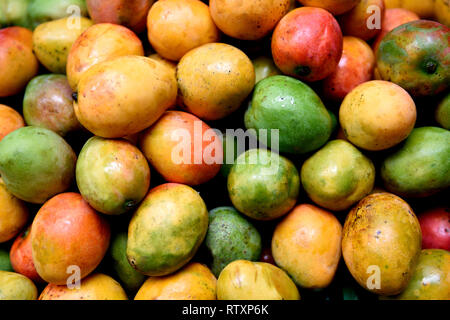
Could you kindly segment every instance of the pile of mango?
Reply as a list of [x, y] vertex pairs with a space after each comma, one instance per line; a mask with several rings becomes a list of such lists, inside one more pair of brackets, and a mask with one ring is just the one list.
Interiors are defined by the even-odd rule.
[[82, 300], [143, 299], [212, 300], [295, 299], [344, 300], [371, 299], [425, 299], [450, 300], [450, 215], [448, 198], [450, 183], [450, 9], [448, 0], [209, 0], [0, 0], [0, 299]]

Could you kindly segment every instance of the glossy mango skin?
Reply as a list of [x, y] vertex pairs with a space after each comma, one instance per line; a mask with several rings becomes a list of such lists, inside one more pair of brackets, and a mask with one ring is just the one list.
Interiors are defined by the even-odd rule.
[[126, 232], [121, 232], [115, 234], [111, 241], [111, 245], [109, 251], [110, 256], [112, 260], [112, 266], [118, 278], [121, 282], [125, 288], [131, 292], [136, 292], [144, 282], [146, 277], [141, 273], [132, 267], [128, 261], [126, 253], [128, 236]]
[[368, 26], [369, 23], [374, 23], [373, 18], [371, 18], [375, 13], [372, 9], [375, 5], [379, 10], [381, 22], [383, 21], [385, 12], [385, 7], [384, 0], [361, 0], [355, 7], [348, 12], [338, 18], [344, 35], [356, 37], [361, 39], [367, 41], [375, 37], [380, 31], [380, 29], [375, 27], [376, 28], [370, 29]]
[[223, 32], [231, 37], [243, 40], [255, 40], [260, 39], [267, 35], [270, 31], [274, 29], [279, 20], [289, 11], [291, 4], [291, 0], [268, 0], [250, 1], [228, 0], [211, 0], [209, 5], [212, 17], [215, 23], [219, 28]]
[[323, 207], [331, 210], [338, 211], [347, 209], [352, 205], [357, 202], [370, 193], [373, 188], [375, 180], [375, 168], [371, 160], [365, 156], [356, 148], [348, 142], [343, 140], [334, 140], [329, 142], [321, 149], [304, 162], [301, 171], [301, 179], [302, 185], [308, 195], [314, 202]]
[[319, 7], [325, 9], [329, 11], [335, 15], [338, 15], [348, 11], [357, 5], [361, 0], [298, 0], [299, 2], [305, 6]]
[[416, 107], [414, 101], [408, 93], [398, 85], [385, 81], [375, 80], [361, 84], [351, 91], [345, 98], [341, 105], [339, 112], [339, 121], [346, 137], [350, 142], [363, 149], [375, 151], [387, 149], [401, 142], [410, 134], [414, 127], [416, 121], [417, 115]]
[[101, 273], [95, 273], [81, 280], [80, 288], [70, 289], [65, 285], [48, 284], [41, 293], [38, 300], [129, 300], [125, 292], [118, 282], [109, 276]]
[[197, 0], [167, 0], [156, 2], [151, 8], [148, 14], [147, 21], [148, 38], [152, 46], [158, 54], [167, 59], [175, 61], [179, 60], [189, 51], [204, 44], [209, 43], [218, 42], [220, 36], [219, 31], [213, 21], [208, 6], [202, 2]]
[[38, 61], [32, 51], [32, 33], [30, 30], [20, 27], [8, 27], [0, 30], [0, 97], [7, 97], [17, 94], [25, 87], [29, 80], [33, 78], [38, 72]]
[[450, 131], [437, 127], [421, 127], [414, 130], [399, 150], [388, 156], [383, 162], [381, 168], [381, 176], [387, 190], [406, 197], [422, 197], [430, 195], [446, 188], [450, 186]]
[[379, 46], [377, 53], [377, 68], [381, 75], [382, 79], [396, 83], [405, 89], [414, 96], [426, 96], [435, 95], [447, 89], [450, 83], [450, 48], [449, 44], [450, 34], [449, 28], [437, 22], [425, 20], [418, 20], [409, 22], [398, 27], [393, 30], [384, 37]]
[[331, 74], [337, 66], [341, 57], [343, 44], [342, 33], [338, 23], [334, 17], [327, 11], [321, 8], [309, 7], [301, 7], [291, 11], [281, 19], [274, 31], [272, 37], [271, 48], [274, 61], [278, 68], [285, 74], [306, 81], [315, 81], [322, 80]]
[[229, 264], [221, 273], [217, 282], [217, 296], [218, 300], [300, 300], [300, 295], [297, 288], [294, 283], [283, 270], [271, 264], [262, 262], [254, 262], [243, 260], [238, 260]]
[[[251, 102], [244, 118], [246, 129], [256, 129], [256, 134], [262, 129], [267, 130], [267, 142], [262, 143], [287, 153], [296, 154], [302, 154], [319, 148], [329, 139], [332, 129], [332, 120], [327, 110], [323, 104], [319, 96], [307, 85], [299, 80], [285, 76], [272, 76], [261, 81], [256, 85]], [[278, 139], [278, 145], [272, 145], [272, 136], [271, 129], [279, 130]]]
[[345, 36], [343, 39], [343, 49], [342, 56], [335, 71], [323, 81], [323, 88], [324, 96], [335, 101], [342, 101], [346, 96], [350, 92], [359, 85], [372, 79], [375, 66], [375, 56], [372, 50], [366, 42], [358, 38], [350, 36]]
[[36, 300], [38, 292], [36, 287], [32, 281], [26, 277], [20, 274], [12, 272], [4, 271], [0, 271], [0, 300]]
[[[191, 185], [198, 185], [207, 182], [217, 175], [221, 167], [222, 159], [222, 144], [218, 135], [204, 122], [191, 114], [180, 111], [166, 111], [158, 120], [154, 125], [142, 132], [140, 139], [140, 148], [154, 168], [163, 176], [166, 181]], [[209, 150], [213, 148], [215, 152]]]
[[169, 274], [181, 268], [193, 257], [206, 235], [208, 224], [208, 213], [204, 201], [195, 190], [185, 185], [173, 183], [166, 183], [152, 189], [144, 199], [134, 214], [130, 222], [128, 232], [127, 257], [131, 265], [143, 274], [151, 276], [160, 276]]
[[150, 183], [150, 168], [144, 156], [140, 150], [132, 144], [127, 141], [120, 139], [106, 139], [99, 137], [92, 137], [85, 144], [80, 152], [76, 167], [76, 179], [79, 190], [83, 197], [93, 208], [102, 213], [114, 215], [122, 214], [132, 209], [137, 206], [147, 193]]
[[5, 242], [11, 239], [18, 234], [25, 225], [29, 217], [28, 210], [24, 203], [19, 199], [12, 195], [7, 189], [4, 183], [2, 178], [0, 178], [0, 207], [2, 208], [0, 212], [0, 243]]
[[13, 131], [22, 127], [25, 125], [24, 120], [21, 115], [21, 114], [12, 108], [6, 105], [0, 104], [0, 141], [8, 134]]
[[87, 9], [90, 16], [95, 23], [110, 23], [123, 25], [137, 33], [144, 31], [146, 22], [147, 14], [150, 8], [155, 1], [153, 0], [110, 0], [106, 2], [101, 0], [86, 0]]
[[135, 300], [216, 300], [216, 278], [207, 267], [199, 263], [191, 262], [173, 274], [161, 277], [149, 277], [138, 291], [135, 297]]
[[80, 35], [73, 44], [71, 48], [67, 59], [66, 72], [70, 86], [74, 92], [78, 92], [78, 83], [83, 73], [96, 64], [114, 58], [127, 55], [138, 55], [143, 56], [144, 52], [142, 44], [139, 38], [130, 30], [125, 27], [118, 25], [106, 23], [100, 23], [92, 26]]
[[14, 271], [21, 274], [25, 276], [31, 280], [36, 283], [44, 282], [37, 272], [32, 258], [32, 251], [30, 231], [31, 227], [30, 226], [16, 238], [13, 243], [10, 250], [10, 258], [12, 267]]
[[60, 74], [65, 74], [68, 54], [75, 40], [88, 28], [93, 24], [92, 21], [83, 17], [79, 19], [79, 27], [75, 27], [71, 21], [72, 18], [64, 18], [40, 24], [33, 32], [33, 50], [39, 60], [50, 72]]
[[62, 193], [47, 201], [38, 212], [33, 221], [31, 229], [31, 240], [33, 261], [39, 275], [47, 282], [60, 285], [66, 284], [68, 277], [67, 268], [72, 265], [80, 267], [80, 277], [84, 278], [94, 270], [102, 260], [109, 246], [110, 230], [108, 222], [86, 203], [78, 193]]
[[436, 18], [436, 20], [450, 28], [450, 1], [448, 0], [435, 0], [434, 5], [434, 14]]
[[87, 17], [88, 15], [86, 4], [86, 0], [29, 0], [28, 13], [32, 27], [36, 28], [39, 24], [54, 20], [60, 19], [66, 17], [77, 15], [78, 11], [73, 10], [73, 8], [79, 9], [79, 15], [82, 17]]
[[270, 220], [275, 219], [287, 213], [296, 203], [300, 187], [300, 179], [299, 174], [293, 163], [284, 157], [265, 149], [252, 149], [240, 155], [233, 166], [228, 176], [227, 185], [230, 198], [235, 208], [246, 215], [254, 219], [261, 220]]
[[450, 94], [449, 92], [439, 104], [435, 112], [435, 118], [438, 123], [445, 129], [450, 130]]
[[75, 113], [81, 124], [87, 129], [96, 135], [107, 138], [119, 138], [139, 132], [153, 124], [162, 115], [165, 110], [174, 104], [177, 96], [177, 89], [176, 80], [171, 70], [159, 62], [146, 57], [134, 56], [123, 56], [96, 64], [83, 74], [78, 85], [78, 102], [74, 106]]
[[[396, 295], [405, 289], [413, 274], [421, 251], [421, 232], [420, 225], [414, 213], [408, 204], [396, 195], [388, 193], [374, 193], [361, 200], [349, 213], [344, 224], [342, 244], [342, 251], [345, 262], [350, 272], [360, 285], [371, 292], [382, 295]], [[368, 267], [375, 266], [379, 268], [380, 288], [367, 286], [372, 284], [370, 276], [374, 275], [374, 271]]]
[[375, 54], [378, 49], [380, 43], [384, 37], [384, 36], [397, 27], [405, 23], [416, 20], [420, 19], [418, 15], [415, 13], [406, 9], [400, 8], [393, 8], [385, 10], [384, 18], [381, 25], [381, 30], [373, 42], [372, 47]]
[[392, 298], [398, 300], [450, 300], [450, 252], [442, 249], [424, 249], [421, 253], [416, 267], [412, 277], [405, 290], [400, 294]]
[[332, 280], [336, 271], [341, 255], [341, 248], [342, 226], [333, 214], [318, 207], [307, 204], [297, 205], [277, 226], [272, 237], [272, 252], [275, 263], [290, 275], [297, 285], [307, 288], [324, 288], [328, 286]]
[[48, 74], [46, 75], [40, 75], [32, 79], [26, 87], [23, 104], [23, 113], [25, 121], [27, 125], [46, 128], [55, 132], [64, 137], [67, 133], [81, 129], [81, 125], [76, 117], [73, 106], [72, 91], [67, 80], [66, 76], [57, 74]]
[[43, 203], [49, 198], [58, 193], [65, 191], [70, 185], [74, 176], [76, 155], [70, 146], [64, 139], [54, 132], [48, 129], [31, 126], [27, 126], [14, 131], [4, 138], [0, 143], [0, 172], [6, 186], [11, 193], [20, 199], [34, 203]]
[[180, 61], [177, 67], [177, 79], [181, 97], [184, 104], [187, 110], [202, 119], [207, 120], [217, 120], [229, 115], [235, 111], [240, 107], [244, 100], [251, 92], [255, 83], [255, 77], [254, 68], [250, 59], [240, 50], [230, 45], [222, 43], [211, 43], [199, 47], [188, 52]]
[[205, 244], [211, 254], [212, 258], [211, 270], [216, 276], [230, 263], [236, 260], [244, 260], [255, 261], [259, 260], [261, 252], [261, 237], [257, 229], [248, 221], [233, 207], [219, 207], [210, 211], [209, 216], [209, 226], [205, 241]]

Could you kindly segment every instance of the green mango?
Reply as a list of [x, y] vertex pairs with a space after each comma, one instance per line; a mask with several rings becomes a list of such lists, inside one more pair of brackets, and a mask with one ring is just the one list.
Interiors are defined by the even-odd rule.
[[36, 300], [38, 292], [36, 287], [32, 281], [26, 277], [20, 274], [12, 272], [4, 271], [0, 271], [0, 300]]
[[329, 139], [333, 129], [332, 118], [317, 94], [308, 86], [299, 80], [290, 77], [278, 75], [261, 80], [255, 87], [251, 103], [245, 114], [245, 125], [247, 129], [255, 129], [258, 135], [261, 128], [267, 130], [267, 145], [276, 149], [277, 147], [272, 139], [270, 129], [279, 129], [278, 139], [279, 144], [278, 148], [282, 152], [297, 154], [303, 154], [318, 149]]
[[361, 153], [358, 149], [348, 142], [344, 140], [334, 140], [329, 142], [307, 160], [304, 163], [301, 170], [301, 181], [304, 188], [308, 195], [314, 202], [323, 207], [332, 210], [338, 211], [347, 209], [372, 191], [375, 179], [375, 169], [372, 161]]
[[396, 194], [407, 197], [424, 197], [433, 194], [450, 186], [450, 131], [436, 127], [422, 127], [414, 129], [400, 149], [386, 158], [382, 164], [381, 171], [381, 176], [387, 189]]
[[450, 130], [450, 93], [446, 95], [446, 96], [437, 107], [435, 114], [436, 121], [444, 128], [448, 130]]
[[130, 222], [128, 232], [127, 255], [128, 260], [133, 267], [142, 273], [149, 276], [162, 276], [172, 273], [185, 265], [195, 254], [206, 235], [208, 227], [208, 212], [205, 204], [198, 192], [186, 185], [173, 183], [166, 183], [153, 188], [146, 196], [134, 214]]
[[211, 269], [214, 275], [218, 277], [221, 271], [230, 263], [236, 260], [242, 260], [257, 261], [261, 253], [261, 238], [259, 233], [253, 225], [249, 222], [233, 207], [219, 207], [210, 211], [209, 216], [209, 225], [205, 243], [211, 254], [213, 259]]
[[416, 267], [411, 279], [403, 292], [393, 298], [397, 300], [450, 300], [450, 252], [442, 249], [425, 249], [422, 250]]
[[227, 186], [230, 198], [234, 206], [241, 212], [254, 219], [261, 220], [269, 220], [277, 218], [288, 212], [295, 204], [299, 193], [300, 185], [300, 180], [298, 171], [292, 162], [286, 158], [268, 150], [264, 149], [252, 149], [240, 155], [237, 159], [229, 174], [227, 182]]
[[30, 0], [0, 0], [0, 27], [15, 26], [19, 26], [27, 28], [31, 28], [31, 26], [28, 15], [27, 11]]
[[126, 251], [127, 247], [127, 232], [122, 232], [115, 235], [111, 241], [110, 254], [113, 262], [112, 265], [115, 272], [118, 277], [126, 289], [133, 292], [137, 291], [145, 280], [147, 278], [131, 266], [127, 259]]
[[54, 195], [65, 191], [70, 185], [74, 176], [76, 159], [76, 155], [68, 143], [56, 133], [48, 129], [31, 126], [27, 126], [16, 130], [9, 134], [0, 141], [0, 173], [8, 191], [18, 198], [28, 202], [37, 203], [41, 204]]
[[0, 248], [0, 271], [14, 271], [11, 265], [9, 254], [10, 253], [6, 250]]
[[78, 7], [80, 16], [88, 17], [86, 2], [86, 0], [29, 0], [28, 13], [33, 28], [37, 27], [40, 24], [49, 21], [56, 20], [62, 18], [76, 15], [79, 12], [71, 10], [73, 8]]

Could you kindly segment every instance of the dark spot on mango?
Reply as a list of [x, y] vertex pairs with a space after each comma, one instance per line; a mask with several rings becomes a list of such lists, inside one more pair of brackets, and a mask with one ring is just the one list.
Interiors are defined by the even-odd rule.
[[298, 66], [294, 69], [294, 73], [300, 76], [307, 76], [311, 74], [311, 68], [307, 66]]

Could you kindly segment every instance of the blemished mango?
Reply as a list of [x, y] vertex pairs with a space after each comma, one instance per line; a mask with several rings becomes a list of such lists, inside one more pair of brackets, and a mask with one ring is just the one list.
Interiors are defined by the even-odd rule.
[[360, 285], [371, 292], [382, 295], [393, 295], [398, 294], [406, 288], [413, 275], [420, 255], [422, 239], [420, 225], [412, 209], [405, 201], [393, 194], [387, 193], [374, 193], [362, 199], [349, 213], [344, 224], [342, 244], [342, 251], [345, 262], [350, 272]]

